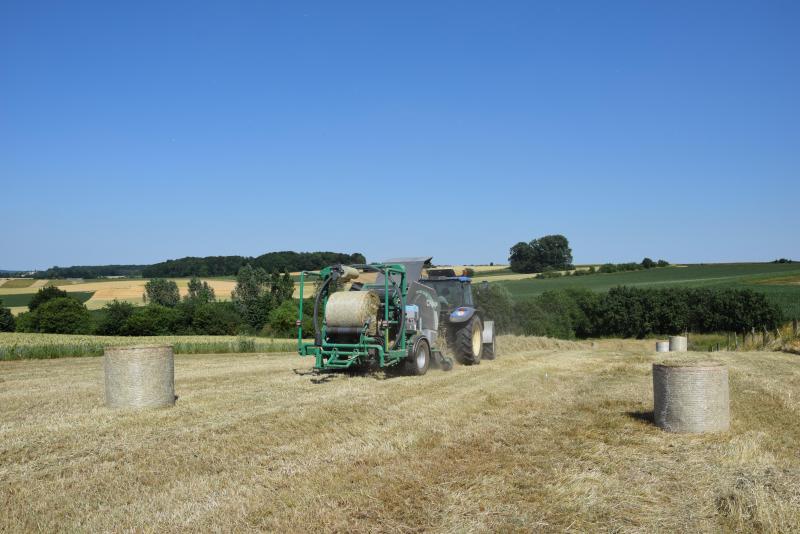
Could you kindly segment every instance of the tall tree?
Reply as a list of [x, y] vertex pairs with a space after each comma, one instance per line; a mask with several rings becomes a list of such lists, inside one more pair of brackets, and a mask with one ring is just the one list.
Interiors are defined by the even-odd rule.
[[68, 297], [67, 292], [54, 286], [49, 285], [42, 288], [33, 296], [28, 305], [29, 311], [35, 311], [38, 307], [47, 302], [54, 299]]
[[180, 295], [178, 287], [174, 281], [161, 278], [155, 278], [145, 283], [145, 288], [144, 301], [150, 303], [170, 307], [175, 307], [180, 300]]
[[277, 273], [267, 274], [266, 270], [248, 264], [241, 268], [237, 276], [237, 284], [232, 294], [232, 301], [247, 324], [256, 329], [261, 329], [267, 321], [269, 313], [286, 301], [292, 298], [294, 283], [288, 272], [281, 275]]
[[510, 267], [513, 271], [523, 273], [531, 273], [549, 270], [565, 270], [572, 269], [572, 253], [567, 238], [562, 235], [549, 235], [533, 240], [529, 243], [519, 242], [510, 249], [510, 255], [509, 259]]
[[533, 262], [533, 252], [529, 243], [523, 242], [519, 242], [510, 248], [509, 264], [510, 262], [510, 269], [515, 272], [524, 273], [537, 272], [532, 268]]
[[237, 276], [237, 284], [232, 293], [232, 301], [243, 318], [252, 327], [258, 329], [262, 327], [266, 321], [269, 312], [273, 306], [273, 298], [270, 288], [270, 277], [264, 269], [254, 267], [248, 264], [241, 268]]
[[215, 294], [214, 289], [205, 281], [201, 281], [198, 277], [193, 277], [188, 283], [188, 293], [186, 299], [189, 300], [201, 303], [206, 303], [215, 301]]
[[2, 304], [2, 300], [0, 300], [0, 332], [13, 332], [16, 326], [16, 322], [14, 317], [10, 309], [4, 308]]

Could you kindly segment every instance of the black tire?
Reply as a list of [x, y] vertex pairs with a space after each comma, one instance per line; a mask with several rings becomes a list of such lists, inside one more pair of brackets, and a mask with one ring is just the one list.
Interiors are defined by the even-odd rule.
[[431, 364], [431, 353], [429, 344], [426, 338], [420, 337], [415, 339], [411, 346], [405, 364], [405, 368], [408, 375], [420, 376], [425, 375]]
[[496, 357], [496, 343], [494, 331], [492, 333], [492, 338], [491, 342], [483, 344], [483, 351], [482, 358], [488, 360], [494, 360]]
[[464, 365], [472, 365], [479, 364], [482, 356], [483, 348], [482, 338], [476, 338], [476, 336], [482, 336], [482, 323], [479, 317], [476, 315], [455, 332], [454, 346], [456, 358]]

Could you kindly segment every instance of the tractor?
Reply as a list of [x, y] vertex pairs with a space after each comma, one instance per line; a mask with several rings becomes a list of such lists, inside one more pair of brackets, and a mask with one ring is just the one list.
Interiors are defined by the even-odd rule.
[[419, 281], [435, 290], [440, 306], [440, 323], [449, 347], [453, 350], [457, 359], [463, 364], [477, 364], [481, 359], [494, 360], [496, 355], [495, 344], [494, 322], [486, 319], [475, 306], [470, 277], [456, 275], [453, 269], [428, 269], [428, 277]]
[[[325, 371], [376, 366], [382, 368], [402, 368], [407, 374], [424, 375], [432, 364], [449, 371], [454, 360], [445, 354], [442, 345], [455, 353], [457, 359], [464, 364], [478, 364], [483, 356], [488, 359], [494, 357], [494, 334], [492, 321], [483, 321], [473, 306], [469, 279], [464, 277], [423, 276], [432, 258], [408, 258], [370, 264], [328, 266], [318, 271], [305, 271], [300, 274], [300, 299], [298, 321], [298, 351], [300, 355], [315, 357], [315, 370]], [[305, 285], [308, 278], [317, 279], [312, 316], [314, 339], [312, 343], [304, 341], [303, 316]]]

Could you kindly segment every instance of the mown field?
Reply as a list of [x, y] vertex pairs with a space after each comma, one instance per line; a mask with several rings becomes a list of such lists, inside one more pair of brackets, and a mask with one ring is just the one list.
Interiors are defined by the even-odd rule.
[[730, 365], [732, 424], [730, 433], [714, 435], [673, 435], [652, 426], [651, 343], [606, 341], [596, 345], [502, 337], [499, 360], [445, 372], [433, 370], [423, 377], [310, 374], [311, 361], [292, 354], [190, 355], [176, 357], [176, 407], [139, 413], [104, 409], [102, 361], [98, 358], [0, 362], [0, 531], [14, 531], [529, 532], [795, 532], [800, 530], [800, 417], [800, 382], [796, 356], [778, 353], [714, 353]]
[[780, 306], [787, 318], [800, 318], [800, 264], [784, 264], [758, 263], [756, 264], [718, 264], [678, 266], [620, 273], [592, 275], [546, 279], [532, 279], [497, 282], [502, 284], [518, 299], [534, 296], [549, 290], [572, 288], [583, 288], [595, 291], [604, 291], [620, 285], [642, 287], [719, 287], [746, 288], [765, 293], [770, 300]]

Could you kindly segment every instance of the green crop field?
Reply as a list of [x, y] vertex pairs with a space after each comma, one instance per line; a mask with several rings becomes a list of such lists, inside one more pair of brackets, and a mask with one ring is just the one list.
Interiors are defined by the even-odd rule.
[[604, 291], [617, 286], [642, 287], [703, 287], [752, 289], [766, 294], [769, 299], [780, 307], [788, 319], [800, 318], [800, 264], [743, 263], [739, 264], [701, 264], [682, 267], [670, 267], [628, 272], [547, 279], [530, 279], [498, 282], [508, 289], [516, 299], [531, 297], [550, 290], [573, 288], [582, 288], [594, 291]]
[[[0, 294], [0, 299], [2, 302], [4, 307], [12, 307], [27, 306], [28, 304], [36, 293], [25, 293], [23, 294]], [[90, 299], [94, 293], [93, 291], [91, 292], [70, 292], [68, 295], [79, 300], [80, 302], [84, 303]]]

